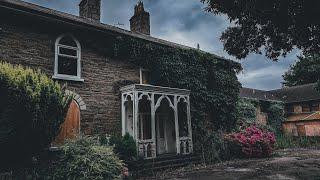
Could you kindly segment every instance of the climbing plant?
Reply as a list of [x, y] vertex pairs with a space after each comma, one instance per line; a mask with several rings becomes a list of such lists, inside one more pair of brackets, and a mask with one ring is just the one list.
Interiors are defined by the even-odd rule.
[[[192, 122], [195, 140], [200, 141], [207, 137], [208, 133], [217, 130], [229, 131], [233, 129], [237, 120], [236, 104], [238, 99], [239, 89], [241, 85], [238, 81], [236, 74], [242, 69], [240, 64], [229, 60], [225, 60], [208, 53], [199, 50], [183, 48], [176, 48], [136, 39], [122, 36], [114, 39], [114, 50], [112, 56], [127, 59], [137, 65], [150, 70], [151, 74], [151, 84], [178, 88], [182, 88], [191, 90], [190, 98], [191, 102]], [[210, 118], [206, 118], [208, 114], [211, 114]]]

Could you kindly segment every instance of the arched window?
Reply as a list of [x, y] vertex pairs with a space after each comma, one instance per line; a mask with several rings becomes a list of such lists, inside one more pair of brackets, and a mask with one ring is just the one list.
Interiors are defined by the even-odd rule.
[[81, 47], [79, 41], [76, 39], [71, 35], [62, 35], [57, 38], [55, 45], [55, 59], [54, 74], [53, 78], [67, 80], [79, 81], [83, 81], [83, 79], [81, 79]]

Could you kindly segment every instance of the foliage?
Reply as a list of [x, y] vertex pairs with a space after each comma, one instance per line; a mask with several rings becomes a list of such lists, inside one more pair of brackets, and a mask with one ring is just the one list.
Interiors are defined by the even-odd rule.
[[111, 136], [109, 141], [109, 145], [114, 146], [114, 151], [119, 155], [120, 159], [121, 159], [127, 162], [130, 161], [135, 160], [137, 157], [137, 152], [136, 143], [132, 136], [130, 136], [127, 132], [123, 137], [113, 136]]
[[15, 66], [0, 62], [0, 148], [0, 166], [10, 167], [25, 166], [30, 162], [32, 156], [36, 155], [42, 151], [51, 143], [58, 133], [60, 126], [64, 119], [71, 98], [65, 97], [64, 92], [58, 83], [55, 82], [39, 71], [35, 71], [21, 66]]
[[240, 120], [240, 122], [244, 121], [249, 123], [250, 122], [255, 122], [257, 117], [256, 116], [256, 109], [255, 104], [257, 104], [259, 103], [253, 100], [241, 98], [238, 102], [237, 105], [238, 119], [238, 123]]
[[267, 157], [271, 155], [273, 151], [273, 149], [275, 142], [275, 136], [273, 132], [270, 132], [266, 130], [253, 125], [246, 127], [240, 127], [239, 131], [234, 133], [232, 133], [226, 136], [226, 140], [234, 144], [236, 148], [232, 151], [237, 152], [238, 149], [242, 150], [238, 153], [246, 157]]
[[214, 132], [204, 137], [207, 137], [206, 141], [203, 141], [205, 142], [201, 144], [203, 150], [201, 156], [202, 154], [202, 160], [204, 164], [210, 164], [218, 161], [227, 160], [231, 159], [233, 157], [233, 153], [230, 151], [234, 149], [230, 146], [231, 144], [227, 141], [225, 140], [223, 132], [219, 131], [218, 132]]
[[320, 56], [318, 55], [311, 55], [309, 56], [304, 57], [302, 56], [298, 57], [298, 59], [296, 63], [290, 67], [290, 68], [283, 76], [285, 82], [283, 83], [287, 86], [294, 86], [301, 85], [318, 82], [320, 79], [320, 72], [319, 74], [320, 68]]
[[[215, 56], [211, 54], [189, 48], [180, 48], [172, 47], [123, 36], [118, 36], [114, 41], [114, 49], [113, 56], [118, 58], [129, 59], [133, 64], [150, 70], [151, 76], [151, 84], [154, 85], [171, 87], [191, 90], [190, 98], [191, 106], [193, 135], [195, 151], [199, 152], [203, 151], [201, 144], [207, 140], [209, 132], [216, 130], [231, 131], [235, 126], [237, 117], [236, 106], [241, 85], [238, 81], [236, 74], [241, 70], [241, 64]], [[213, 115], [210, 119], [206, 119], [208, 113]]]
[[296, 47], [302, 50], [307, 54], [319, 53], [319, 47], [320, 27], [318, 21], [315, 17], [319, 17], [320, 13], [318, 9], [320, 8], [320, 2], [316, 1], [300, 0], [271, 0], [265, 1], [253, 0], [249, 1], [245, 0], [231, 0], [227, 1], [221, 0], [200, 0], [207, 5], [207, 11], [217, 14], [226, 14], [234, 26], [228, 28], [221, 36], [221, 40], [223, 41], [225, 50], [230, 54], [235, 56], [240, 59], [245, 57], [250, 53], [263, 53], [262, 46], [265, 50], [266, 56], [274, 60], [276, 60], [279, 56], [284, 55], [284, 56], [294, 48]]
[[267, 125], [270, 126], [277, 135], [282, 133], [282, 122], [285, 121], [284, 110], [284, 104], [281, 102], [270, 102], [269, 105], [268, 109], [267, 107], [268, 114], [268, 118]]
[[[284, 106], [283, 102], [269, 101], [261, 101], [250, 99], [245, 99], [241, 98], [238, 102], [237, 106], [238, 116], [239, 117], [238, 122], [238, 126], [242, 126], [255, 125], [260, 127], [261, 128], [267, 129], [276, 133], [276, 134], [280, 134], [281, 132], [282, 127], [282, 123], [285, 119], [284, 114]], [[256, 124], [256, 106], [260, 106], [268, 116], [266, 125]]]
[[297, 148], [319, 148], [320, 146], [320, 137], [312, 137], [298, 136], [296, 137], [292, 136], [288, 136], [281, 134], [280, 133], [277, 137], [276, 148], [278, 149]]
[[240, 86], [235, 73], [241, 70], [241, 65], [232, 61], [219, 58], [211, 54], [196, 50], [191, 49], [175, 48], [135, 39], [127, 37], [120, 37], [115, 40], [115, 47], [114, 56], [121, 58], [129, 59], [135, 64], [150, 70], [151, 74], [151, 84], [178, 88], [182, 88], [191, 90], [191, 106], [192, 112], [198, 114], [193, 118], [202, 118], [193, 120], [195, 125], [204, 118], [200, 115], [213, 111], [216, 116], [212, 122], [212, 128], [231, 130], [235, 123], [236, 115], [235, 108]]
[[123, 170], [123, 164], [121, 160], [113, 153], [112, 147], [101, 145], [95, 138], [89, 137], [79, 137], [79, 138], [69, 141], [62, 146], [62, 152], [55, 161], [54, 161], [49, 169], [39, 167], [36, 173], [39, 179], [74, 179], [85, 180], [90, 179], [94, 180], [115, 179], [121, 179], [121, 175]]

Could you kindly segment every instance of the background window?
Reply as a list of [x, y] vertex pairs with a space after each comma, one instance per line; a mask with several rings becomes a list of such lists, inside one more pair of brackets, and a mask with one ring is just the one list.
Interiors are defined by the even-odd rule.
[[58, 37], [56, 41], [55, 64], [54, 74], [54, 78], [68, 80], [84, 81], [81, 78], [81, 66], [80, 62], [81, 58], [81, 48], [79, 43], [73, 36], [69, 35], [61, 35], [63, 36]]
[[150, 71], [145, 69], [140, 68], [140, 84], [150, 84]]

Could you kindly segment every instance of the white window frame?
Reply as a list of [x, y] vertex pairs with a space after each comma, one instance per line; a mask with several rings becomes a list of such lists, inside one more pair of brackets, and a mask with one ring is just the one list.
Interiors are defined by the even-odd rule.
[[[56, 40], [55, 45], [55, 56], [54, 71], [54, 75], [51, 77], [54, 79], [66, 80], [71, 81], [77, 81], [84, 82], [84, 79], [81, 78], [81, 46], [79, 42], [73, 35], [69, 34], [62, 34], [64, 35], [60, 35]], [[74, 58], [77, 62], [77, 74], [76, 76], [63, 74], [59, 74], [58, 71], [58, 61], [61, 56], [65, 57]], [[76, 43], [77, 47], [75, 47], [59, 44], [60, 40], [67, 36], [68, 36], [72, 38], [75, 43]], [[72, 56], [63, 54], [60, 54], [60, 48], [64, 48], [74, 50], [78, 51], [76, 56]]]
[[139, 69], [140, 75], [140, 84], [144, 84], [143, 81], [143, 73], [144, 71], [149, 72], [151, 72], [147, 69], [145, 69], [140, 67], [140, 71]]

